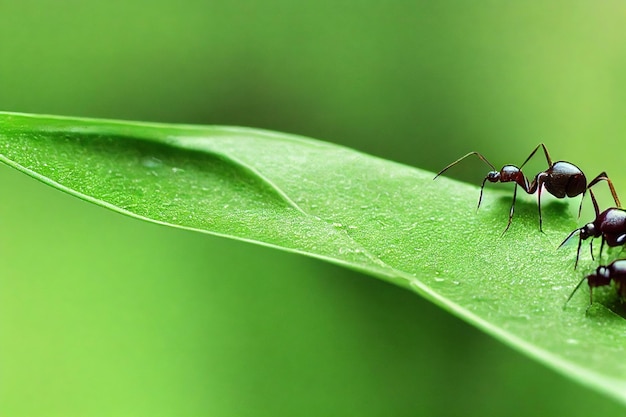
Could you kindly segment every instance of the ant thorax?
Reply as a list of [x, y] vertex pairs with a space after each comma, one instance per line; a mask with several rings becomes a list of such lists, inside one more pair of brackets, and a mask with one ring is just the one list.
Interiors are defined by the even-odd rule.
[[500, 172], [501, 180], [502, 182], [515, 181], [517, 177], [520, 173], [520, 169], [516, 166], [512, 165], [506, 165], [504, 166], [503, 166]]
[[[502, 183], [513, 182], [517, 183], [524, 191], [528, 192], [528, 181], [520, 169], [520, 168], [514, 165], [504, 165], [500, 171], [499, 176], [496, 176], [497, 180]], [[489, 180], [495, 182], [497, 181]]]
[[626, 224], [626, 211], [618, 208], [611, 208], [604, 211], [599, 217], [601, 218], [603, 231], [613, 230], [614, 229], [623, 230]]

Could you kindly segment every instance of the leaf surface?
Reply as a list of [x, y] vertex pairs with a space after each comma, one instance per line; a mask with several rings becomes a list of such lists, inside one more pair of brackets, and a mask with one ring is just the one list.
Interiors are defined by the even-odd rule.
[[607, 291], [586, 313], [589, 293], [582, 289], [563, 310], [564, 302], [583, 275], [595, 266], [584, 249], [582, 267], [574, 272], [575, 242], [557, 251], [558, 244], [577, 226], [572, 216], [576, 209], [560, 201], [549, 201], [543, 208], [545, 233], [539, 233], [535, 197], [519, 197], [512, 228], [502, 237], [510, 206], [510, 188], [500, 184], [486, 189], [482, 208], [476, 213], [478, 187], [443, 178], [433, 181], [434, 174], [331, 144], [286, 134], [236, 127], [171, 125], [0, 113], [0, 160], [58, 189], [121, 213], [157, 223], [254, 242], [312, 256], [340, 264], [411, 289], [504, 342], [572, 378], [626, 403], [626, 362], [621, 360], [626, 342], [624, 319], [608, 307], [615, 296]]

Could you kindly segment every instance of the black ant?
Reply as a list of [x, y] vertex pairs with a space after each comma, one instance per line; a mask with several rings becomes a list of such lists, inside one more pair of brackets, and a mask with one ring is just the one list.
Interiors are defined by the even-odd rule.
[[626, 296], [626, 259], [619, 259], [606, 266], [598, 266], [595, 273], [585, 276], [578, 284], [568, 298], [565, 305], [569, 302], [575, 293], [586, 279], [590, 288], [590, 303], [593, 304], [593, 288], [597, 287], [610, 285], [611, 281], [615, 282], [618, 295], [623, 300]]
[[[602, 180], [607, 182], [617, 206], [621, 206], [613, 185], [605, 172], [601, 173], [588, 183], [584, 173], [575, 165], [565, 161], [558, 161], [553, 163], [545, 145], [541, 143], [536, 147], [519, 167], [512, 165], [506, 165], [499, 171], [478, 152], [471, 152], [448, 165], [436, 175], [435, 179], [447, 170], [469, 156], [475, 155], [489, 165], [492, 169], [482, 182], [478, 205], [479, 209], [482, 198], [483, 189], [486, 182], [516, 182], [508, 222], [503, 234], [509, 229], [513, 217], [518, 185], [528, 194], [538, 193], [539, 226], [542, 233], [541, 193], [543, 188], [557, 198], [574, 197], [582, 194], [583, 198], [586, 191], [589, 190], [594, 206], [598, 206], [590, 188]], [[530, 184], [521, 169], [536, 153], [541, 146], [548, 164], [548, 169], [537, 174]], [[583, 199], [578, 210], [580, 215]]]
[[[576, 260], [574, 268], [576, 268], [578, 263], [582, 241], [591, 238], [601, 237], [601, 245], [599, 255], [601, 257], [605, 242], [610, 247], [623, 246], [626, 242], [626, 210], [616, 207], [609, 208], [600, 213], [597, 204], [594, 199], [594, 206], [596, 217], [593, 221], [571, 232], [563, 242], [559, 246], [559, 248], [565, 244], [572, 236], [578, 232], [579, 238]], [[592, 259], [594, 253], [590, 244]]]

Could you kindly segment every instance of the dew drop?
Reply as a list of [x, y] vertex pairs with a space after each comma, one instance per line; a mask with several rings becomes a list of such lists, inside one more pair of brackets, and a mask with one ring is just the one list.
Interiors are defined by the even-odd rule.
[[143, 166], [150, 168], [154, 168], [159, 167], [162, 165], [162, 161], [160, 159], [153, 157], [144, 157], [141, 162]]

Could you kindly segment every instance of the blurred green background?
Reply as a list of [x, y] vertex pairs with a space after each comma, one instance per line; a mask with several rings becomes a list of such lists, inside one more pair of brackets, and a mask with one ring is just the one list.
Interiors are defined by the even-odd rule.
[[[624, 415], [623, 407], [540, 366], [412, 294], [369, 277], [314, 260], [248, 244], [141, 223], [65, 195], [1, 166], [2, 202], [0, 206], [0, 416], [78, 416], [389, 416]], [[546, 142], [554, 158], [573, 161], [592, 177], [606, 169], [623, 194], [626, 186], [623, 137], [626, 132], [626, 5], [621, 1], [411, 1], [182, 1], [107, 1], [0, 0], [0, 110], [173, 122], [242, 125], [295, 133], [338, 143], [435, 172], [467, 151], [480, 150], [496, 165], [521, 162], [540, 141]], [[477, 161], [457, 166], [449, 175], [479, 183], [487, 168]], [[538, 171], [545, 164], [540, 159], [531, 166]]]

